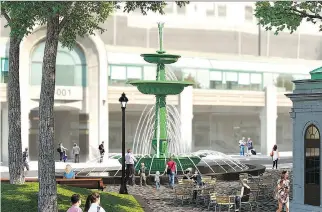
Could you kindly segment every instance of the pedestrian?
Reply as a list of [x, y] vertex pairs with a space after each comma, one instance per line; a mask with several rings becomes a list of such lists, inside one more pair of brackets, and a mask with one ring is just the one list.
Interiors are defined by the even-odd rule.
[[278, 207], [277, 212], [281, 212], [283, 208], [283, 206], [284, 204], [286, 208], [286, 212], [289, 212], [289, 198], [290, 184], [289, 175], [287, 171], [283, 171], [280, 179], [278, 180], [276, 189], [277, 191], [276, 195], [278, 200]]
[[59, 152], [60, 161], [63, 161], [65, 155], [67, 150], [68, 150], [68, 149], [64, 147], [62, 143], [59, 143], [59, 145], [57, 149], [58, 154]]
[[[131, 149], [128, 149], [126, 155], [125, 154], [126, 171], [126, 182], [133, 186], [135, 183], [135, 176], [134, 163], [137, 161], [133, 155]], [[131, 181], [128, 180], [132, 179], [131, 180]]]
[[245, 137], [242, 137], [241, 141], [240, 139], [239, 141], [240, 155], [240, 156], [244, 156], [245, 152], [244, 150], [245, 148]]
[[145, 187], [146, 185], [146, 168], [144, 163], [141, 163], [141, 166], [138, 173], [140, 177], [140, 186], [142, 186], [142, 183]]
[[102, 141], [102, 142], [99, 146], [100, 159], [99, 162], [102, 163], [103, 162], [104, 154], [105, 154], [104, 141]]
[[72, 153], [74, 156], [75, 163], [79, 163], [79, 158], [80, 148], [75, 142], [72, 150]]
[[71, 200], [72, 206], [66, 211], [69, 212], [82, 212], [82, 209], [80, 208], [81, 202], [80, 195], [78, 194], [74, 194], [71, 196]]
[[250, 137], [249, 137], [247, 141], [247, 155], [249, 156], [253, 155], [252, 154], [251, 150], [253, 149], [253, 143]]
[[29, 155], [28, 148], [26, 147], [24, 152], [23, 153], [23, 167], [25, 170], [25, 167], [28, 172], [29, 170]]
[[105, 212], [105, 211], [102, 207], [101, 205], [100, 207], [100, 194], [96, 192], [91, 194], [87, 197], [87, 199], [85, 205], [84, 212]]
[[158, 171], [156, 171], [156, 173], [154, 177], [155, 184], [156, 186], [156, 190], [159, 190], [160, 188], [160, 172]]
[[169, 160], [166, 165], [166, 171], [168, 175], [169, 180], [169, 184], [170, 188], [174, 189], [174, 181], [175, 175], [177, 171], [176, 163], [177, 162], [173, 161], [172, 157], [170, 157]]
[[272, 156], [273, 164], [273, 170], [274, 168], [275, 166], [277, 170], [279, 157], [279, 152], [277, 146], [278, 145], [274, 145], [271, 153], [270, 154], [271, 158]]

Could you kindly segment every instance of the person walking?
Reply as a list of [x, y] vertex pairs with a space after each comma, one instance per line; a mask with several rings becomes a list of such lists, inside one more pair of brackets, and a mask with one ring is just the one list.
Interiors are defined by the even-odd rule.
[[279, 152], [277, 146], [278, 145], [274, 145], [271, 153], [270, 154], [271, 158], [272, 156], [273, 164], [273, 170], [274, 168], [275, 166], [277, 170], [279, 157]]
[[58, 154], [59, 152], [60, 161], [63, 161], [65, 155], [67, 150], [68, 150], [68, 149], [64, 147], [62, 143], [59, 143], [59, 145], [57, 149]]
[[[134, 163], [137, 162], [136, 158], [133, 156], [132, 151], [131, 149], [128, 149], [126, 155], [125, 154], [126, 171], [126, 182], [133, 186], [135, 183], [135, 176]], [[132, 179], [131, 180], [131, 181], [128, 180]]]
[[242, 137], [241, 141], [240, 139], [239, 142], [240, 152], [240, 156], [244, 156], [245, 152], [244, 149], [245, 151], [245, 137]]
[[253, 143], [250, 137], [249, 137], [247, 141], [247, 156], [251, 156], [252, 154], [251, 150], [253, 149]]
[[290, 184], [289, 175], [287, 171], [283, 171], [280, 178], [277, 183], [277, 189], [276, 187], [277, 192], [278, 206], [278, 208], [276, 212], [280, 212], [283, 210], [283, 206], [284, 204], [286, 208], [286, 212], [289, 212], [289, 198]]
[[169, 160], [166, 165], [166, 171], [168, 175], [169, 179], [169, 184], [170, 188], [174, 189], [174, 183], [175, 173], [177, 172], [177, 168], [175, 160], [174, 162], [171, 156], [169, 159]]
[[144, 186], [148, 185], [146, 183], [146, 170], [147, 170], [144, 163], [141, 163], [141, 165], [138, 175], [139, 173], [140, 179], [140, 186], [144, 185]]
[[25, 151], [23, 153], [23, 167], [25, 170], [25, 167], [28, 172], [29, 170], [29, 155], [28, 148], [25, 148]]
[[104, 141], [102, 141], [102, 142], [99, 146], [100, 159], [99, 162], [102, 163], [103, 161], [105, 150], [104, 145]]
[[79, 163], [79, 158], [80, 148], [75, 142], [72, 150], [72, 154], [74, 155], [74, 159], [75, 161], [73, 162], [78, 163]]

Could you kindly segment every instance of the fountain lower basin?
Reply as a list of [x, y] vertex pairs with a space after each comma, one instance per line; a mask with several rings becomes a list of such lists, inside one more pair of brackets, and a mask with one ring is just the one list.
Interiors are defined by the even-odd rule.
[[[141, 164], [143, 162], [148, 169], [149, 173], [156, 173], [156, 171], [160, 171], [161, 174], [166, 169], [166, 165], [169, 160], [169, 158], [163, 157], [158, 157], [160, 158], [154, 157], [136, 157], [137, 161], [135, 165], [135, 171], [139, 171]], [[189, 168], [194, 168], [201, 161], [201, 157], [176, 157], [172, 159], [176, 162], [178, 171], [179, 170], [185, 170]], [[122, 158], [118, 158], [119, 162], [122, 163]]]
[[138, 80], [134, 80], [132, 81], [128, 81], [127, 83], [137, 87], [140, 92], [144, 94], [155, 95], [176, 95], [181, 93], [185, 87], [189, 86], [194, 84], [194, 83], [186, 81], [162, 81]]

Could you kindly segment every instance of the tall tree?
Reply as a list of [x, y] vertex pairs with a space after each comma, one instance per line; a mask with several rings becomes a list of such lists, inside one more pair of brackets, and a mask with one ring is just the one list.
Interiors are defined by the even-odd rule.
[[7, 89], [8, 109], [8, 120], [9, 128], [8, 145], [10, 184], [20, 184], [24, 182], [24, 174], [22, 156], [21, 129], [21, 108], [20, 95], [19, 72], [19, 66], [20, 44], [24, 36], [30, 33], [37, 17], [33, 10], [34, 2], [10, 2], [6, 1], [1, 3], [1, 16], [5, 18], [7, 22], [6, 27], [10, 27], [9, 59], [9, 68]]
[[297, 30], [297, 29], [303, 21], [310, 22], [318, 25], [320, 31], [322, 31], [322, 1], [302, 1], [297, 2], [291, 1], [278, 1], [274, 2], [264, 1], [260, 1], [256, 3], [255, 15], [259, 20], [259, 24], [265, 27], [266, 30], [272, 30], [277, 34], [285, 29], [287, 29], [292, 33]]
[[[102, 1], [92, 2], [81, 1], [73, 2], [61, 2], [49, 1], [47, 2], [38, 2], [42, 8], [38, 10], [41, 17], [41, 23], [46, 24], [47, 30], [42, 71], [42, 79], [39, 106], [39, 166], [38, 164], [39, 186], [40, 190], [38, 196], [38, 211], [57, 211], [57, 201], [55, 175], [54, 146], [54, 103], [55, 81], [55, 68], [57, 53], [58, 42], [60, 41], [62, 45], [71, 48], [75, 45], [77, 36], [83, 37], [89, 34], [94, 35], [96, 30], [102, 34], [105, 30], [98, 25], [104, 22], [117, 9], [121, 9], [122, 2], [106, 2]], [[142, 14], [146, 14], [149, 11], [157, 12], [164, 14], [163, 8], [166, 6], [166, 2], [141, 2], [129, 1], [124, 3], [123, 12], [130, 12], [137, 9], [141, 10]], [[177, 2], [178, 6], [183, 6], [187, 2]]]

